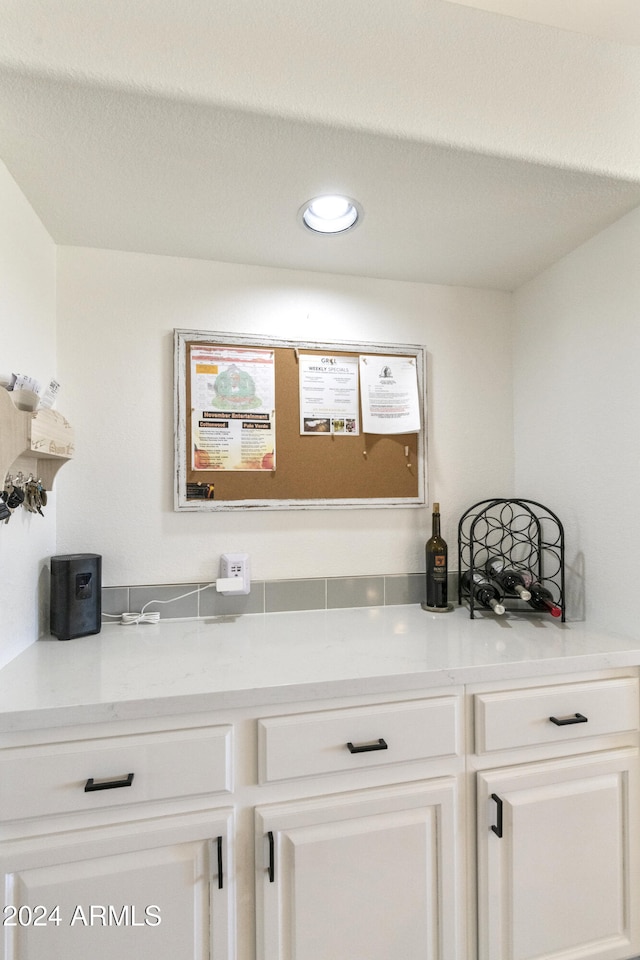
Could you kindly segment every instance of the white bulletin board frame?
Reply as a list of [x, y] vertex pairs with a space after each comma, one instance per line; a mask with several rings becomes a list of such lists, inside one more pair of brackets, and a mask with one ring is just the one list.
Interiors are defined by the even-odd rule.
[[[181, 512], [208, 512], [241, 510], [340, 509], [419, 507], [427, 503], [427, 409], [426, 350], [422, 345], [333, 341], [327, 342], [280, 339], [266, 336], [184, 329], [174, 329], [174, 418], [175, 462], [174, 510]], [[414, 357], [416, 363], [421, 430], [415, 433], [415, 453], [400, 466], [411, 471], [417, 491], [415, 496], [351, 496], [309, 497], [302, 495], [291, 497], [245, 497], [241, 499], [195, 499], [187, 492], [193, 493], [193, 477], [188, 447], [191, 415], [191, 398], [187, 396], [189, 356], [192, 344], [292, 351], [297, 360], [301, 353], [309, 351], [331, 354], [379, 355], [383, 357]], [[309, 442], [322, 444], [341, 443], [358, 445], [358, 457], [366, 463], [368, 443], [372, 450], [379, 435], [362, 435], [346, 438], [306, 438]], [[276, 470], [282, 468], [284, 454], [276, 452]], [[276, 447], [278, 451], [279, 419], [276, 407]]]

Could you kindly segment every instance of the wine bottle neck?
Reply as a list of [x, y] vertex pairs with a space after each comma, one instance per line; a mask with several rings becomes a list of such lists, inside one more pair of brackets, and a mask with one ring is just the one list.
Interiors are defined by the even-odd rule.
[[439, 537], [441, 533], [440, 526], [440, 513], [432, 513], [432, 536]]

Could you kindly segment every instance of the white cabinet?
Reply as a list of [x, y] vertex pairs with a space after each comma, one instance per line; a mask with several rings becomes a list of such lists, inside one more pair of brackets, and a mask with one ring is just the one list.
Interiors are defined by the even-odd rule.
[[[640, 884], [638, 819], [639, 809], [637, 732], [637, 688], [635, 678], [485, 694], [476, 699], [476, 709], [486, 722], [476, 726], [480, 751], [489, 753], [504, 743], [513, 748], [507, 764], [477, 771], [477, 861], [479, 960], [628, 960], [640, 951], [638, 916]], [[611, 750], [602, 729], [631, 745]], [[550, 744], [557, 756], [549, 760], [540, 759]], [[587, 740], [590, 721], [596, 735]], [[602, 714], [602, 703], [608, 703], [608, 712]], [[536, 744], [536, 758], [528, 752]]]
[[562, 747], [569, 753], [582, 741], [613, 734], [635, 733], [638, 729], [638, 681], [637, 677], [623, 676], [597, 680], [575, 680], [569, 683], [551, 683], [541, 686], [493, 691], [475, 695], [475, 752], [480, 755], [491, 754], [513, 748], [520, 750], [530, 747]]
[[625, 960], [640, 956], [640, 814], [638, 671], [619, 669], [590, 675], [482, 685], [320, 701], [262, 708], [257, 705], [184, 717], [126, 721], [8, 734], [0, 736], [0, 870], [5, 880], [0, 960], [72, 960], [147, 957], [163, 960]]
[[460, 889], [457, 877], [456, 780], [449, 779], [379, 790], [367, 790], [260, 808], [256, 812], [259, 928], [258, 933], [258, 960], [350, 960], [361, 957], [370, 960], [446, 960], [462, 956], [457, 934]]
[[234, 830], [235, 812], [229, 801], [231, 789], [231, 725], [156, 728], [148, 722], [139, 729], [116, 723], [99, 726], [83, 737], [71, 728], [25, 734], [24, 741], [6, 736], [0, 750], [0, 873], [4, 892], [0, 960], [76, 960], [152, 956], [158, 960], [231, 960], [235, 955]]
[[105, 735], [76, 740], [57, 740], [0, 750], [0, 814], [3, 820], [16, 820], [54, 814], [79, 813], [155, 800], [231, 793], [231, 725], [225, 725], [125, 734], [116, 726], [106, 729]]
[[636, 920], [638, 888], [637, 857], [628, 856], [629, 842], [635, 842], [638, 813], [637, 758], [635, 751], [612, 751], [574, 761], [558, 760], [488, 771], [478, 776], [480, 945], [480, 960], [537, 960], [597, 958], [601, 960], [623, 960], [635, 955], [640, 945]]
[[433, 761], [439, 758], [454, 758], [462, 754], [460, 714], [461, 704], [459, 696], [444, 695], [420, 699], [327, 710], [262, 719], [258, 724], [259, 744], [259, 779], [264, 783], [330, 773], [346, 773], [357, 776], [364, 770], [377, 767], [389, 767], [389, 779], [393, 780], [393, 767], [401, 763]]
[[168, 816], [121, 825], [95, 826], [3, 843], [0, 861], [4, 877], [3, 960], [59, 960], [109, 960], [116, 955], [126, 958], [152, 956], [157, 960], [227, 960], [232, 956], [233, 928], [229, 864], [232, 841], [232, 810], [219, 810], [212, 813]]
[[259, 777], [262, 785], [284, 781], [279, 794], [293, 797], [312, 782], [315, 796], [256, 806], [257, 960], [392, 960], [456, 960], [465, 956], [463, 850], [460, 788], [462, 765], [462, 699], [459, 693], [409, 700], [332, 709], [262, 719], [259, 724]]

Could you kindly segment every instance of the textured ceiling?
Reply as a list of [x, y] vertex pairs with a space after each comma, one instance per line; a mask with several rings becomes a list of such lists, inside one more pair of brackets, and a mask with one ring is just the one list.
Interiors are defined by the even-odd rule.
[[[350, 61], [317, 59], [335, 32], [310, 14], [317, 6], [283, 0], [256, 20], [250, 0], [193, 2], [190, 18], [177, 18], [170, 0], [98, 0], [90, 5], [73, 0], [7, 0], [0, 19], [0, 155], [57, 243], [428, 282], [514, 289], [640, 202], [638, 171], [640, 69], [633, 50], [440, 0], [401, 0], [404, 22], [390, 0], [371, 4], [353, 0], [364, 17], [352, 42]], [[324, 190], [343, 191], [360, 200], [365, 212], [362, 224], [349, 235], [316, 237], [300, 227], [296, 214], [303, 201]], [[345, 6], [329, 0], [338, 19]]]
[[517, 18], [595, 37], [604, 40], [640, 46], [640, 6], [637, 0], [448, 0], [451, 2]]

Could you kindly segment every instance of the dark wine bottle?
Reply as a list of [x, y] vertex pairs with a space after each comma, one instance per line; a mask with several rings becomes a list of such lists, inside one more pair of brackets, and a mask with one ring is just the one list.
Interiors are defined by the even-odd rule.
[[494, 558], [487, 563], [485, 570], [488, 576], [501, 586], [506, 593], [517, 594], [522, 601], [527, 601], [531, 598], [531, 594], [526, 587], [525, 580], [521, 572], [515, 569], [507, 567], [506, 562], [503, 558]]
[[462, 586], [473, 595], [474, 599], [486, 608], [492, 609], [495, 614], [500, 615], [504, 614], [505, 609], [501, 602], [503, 598], [499, 587], [496, 583], [489, 579], [482, 573], [478, 571], [473, 571], [473, 578], [470, 571], [466, 570], [462, 577]]
[[536, 580], [534, 575], [530, 570], [523, 573], [526, 586], [530, 592], [531, 596], [528, 602], [533, 609], [545, 611], [549, 613], [554, 617], [561, 617], [562, 613], [561, 607], [554, 601], [553, 596], [549, 590]]
[[440, 525], [440, 512], [439, 503], [434, 503], [432, 510], [432, 535], [426, 543], [425, 549], [426, 561], [426, 609], [438, 611], [448, 610], [448, 593], [447, 589], [448, 567], [448, 557], [447, 544], [441, 536]]

